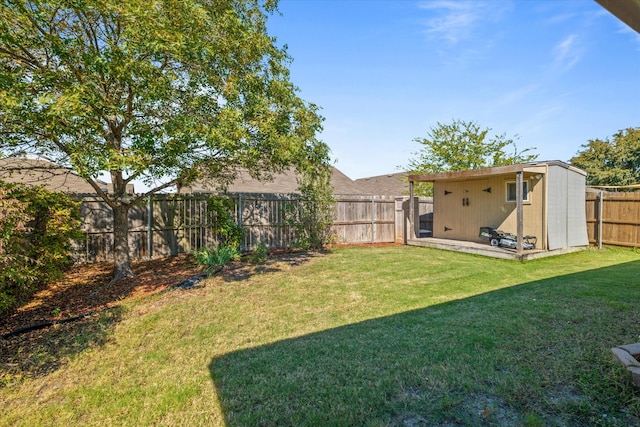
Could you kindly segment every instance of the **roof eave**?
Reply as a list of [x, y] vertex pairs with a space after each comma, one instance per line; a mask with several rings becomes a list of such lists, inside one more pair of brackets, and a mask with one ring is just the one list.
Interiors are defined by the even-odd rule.
[[469, 170], [444, 172], [432, 174], [410, 174], [407, 180], [415, 182], [426, 182], [463, 180], [479, 178], [485, 178], [489, 176], [505, 175], [514, 174], [518, 172], [545, 173], [548, 166], [559, 166], [572, 171], [586, 176], [586, 172], [576, 167], [560, 161], [543, 161], [541, 162], [532, 162], [528, 163]]
[[640, 33], [640, 0], [594, 0], [608, 11], [635, 31]]

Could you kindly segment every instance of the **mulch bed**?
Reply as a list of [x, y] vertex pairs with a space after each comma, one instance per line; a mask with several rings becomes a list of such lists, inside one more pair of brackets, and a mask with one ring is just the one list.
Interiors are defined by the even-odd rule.
[[202, 273], [202, 268], [194, 263], [190, 256], [182, 255], [175, 257], [136, 262], [133, 263], [135, 277], [125, 279], [109, 284], [112, 274], [113, 264], [108, 262], [89, 264], [79, 264], [72, 266], [62, 279], [49, 285], [34, 295], [32, 300], [0, 319], [0, 336], [25, 327], [51, 321], [58, 321], [115, 306], [124, 299], [142, 297], [159, 291]]
[[160, 292], [202, 273], [202, 268], [194, 263], [189, 255], [133, 263], [135, 277], [111, 283], [113, 263], [79, 264], [72, 266], [62, 279], [50, 284], [38, 292], [25, 304], [0, 318], [0, 387], [10, 386], [24, 378], [45, 375], [59, 368], [71, 356], [93, 345], [101, 345], [106, 341], [108, 328], [120, 319], [121, 311], [119, 306], [126, 300], [145, 297]]

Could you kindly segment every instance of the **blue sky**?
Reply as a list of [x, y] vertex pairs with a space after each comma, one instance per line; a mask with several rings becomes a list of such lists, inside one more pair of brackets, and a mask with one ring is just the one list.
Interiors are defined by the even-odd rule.
[[480, 126], [515, 139], [519, 149], [535, 146], [540, 160], [570, 160], [589, 139], [608, 138], [621, 129], [640, 126], [640, 36], [592, 0], [521, 0], [517, 1], [417, 0], [279, 0], [279, 14], [269, 18], [269, 32], [281, 47], [286, 44], [292, 57], [291, 78], [303, 99], [318, 105], [325, 120], [321, 139], [330, 146], [335, 165], [352, 179], [398, 172], [421, 147], [414, 139], [425, 136], [438, 122], [450, 123], [455, 119], [477, 122]]

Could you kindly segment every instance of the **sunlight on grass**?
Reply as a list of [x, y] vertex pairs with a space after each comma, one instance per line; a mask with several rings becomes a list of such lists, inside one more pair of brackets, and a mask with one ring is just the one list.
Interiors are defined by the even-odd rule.
[[55, 372], [0, 389], [3, 410], [0, 425], [435, 425], [554, 425], [577, 424], [626, 425], [640, 420], [640, 399], [623, 373], [612, 361], [607, 349], [615, 345], [640, 341], [640, 254], [629, 250], [588, 251], [521, 263], [423, 248], [403, 247], [353, 247], [337, 249], [297, 267], [281, 266], [280, 270], [230, 282], [214, 276], [200, 289], [178, 290], [129, 305], [105, 344], [88, 349]]

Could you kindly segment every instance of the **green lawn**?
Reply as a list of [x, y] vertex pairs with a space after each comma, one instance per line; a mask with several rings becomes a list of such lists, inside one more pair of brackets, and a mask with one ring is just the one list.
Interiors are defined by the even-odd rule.
[[626, 372], [611, 358], [610, 347], [640, 341], [640, 252], [628, 250], [592, 250], [522, 263], [416, 247], [343, 247], [295, 267], [273, 264], [262, 273], [233, 281], [211, 278], [203, 288], [173, 291], [125, 307], [115, 315], [97, 320], [98, 327], [87, 328], [83, 349], [62, 357], [57, 370], [32, 377], [10, 377], [0, 384], [0, 425], [156, 425], [301, 426], [546, 425], [640, 425], [640, 392], [635, 390]]

